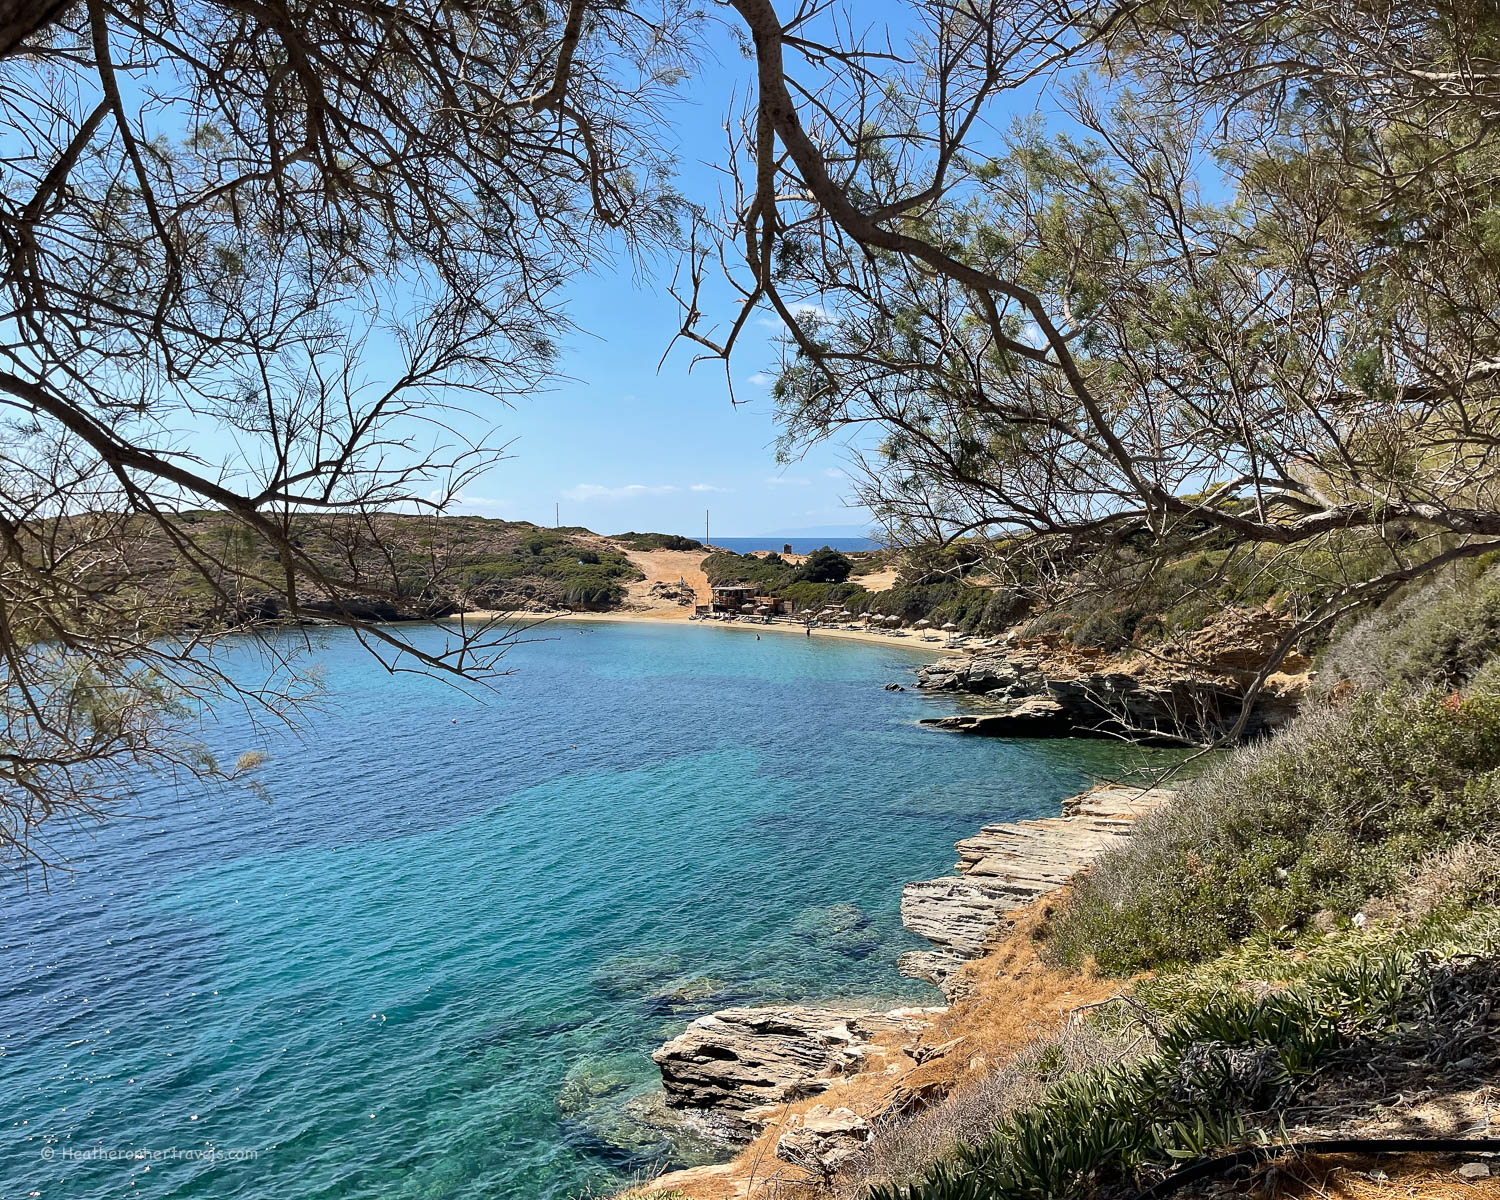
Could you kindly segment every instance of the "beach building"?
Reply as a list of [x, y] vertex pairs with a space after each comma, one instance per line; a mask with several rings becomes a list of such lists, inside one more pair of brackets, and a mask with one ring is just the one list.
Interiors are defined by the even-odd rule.
[[697, 607], [698, 615], [716, 614], [733, 615], [769, 615], [785, 611], [786, 603], [774, 597], [757, 594], [758, 589], [752, 585], [712, 585], [710, 589], [710, 605]]
[[717, 613], [739, 613], [745, 604], [753, 604], [757, 588], [749, 585], [712, 585], [710, 591], [710, 611]]

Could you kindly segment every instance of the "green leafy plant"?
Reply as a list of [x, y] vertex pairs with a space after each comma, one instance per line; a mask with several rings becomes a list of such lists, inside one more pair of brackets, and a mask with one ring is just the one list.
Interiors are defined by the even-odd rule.
[[1058, 922], [1049, 952], [1073, 966], [1091, 959], [1107, 972], [1124, 973], [1207, 959], [1254, 935], [1293, 940], [1317, 914], [1348, 919], [1424, 856], [1500, 819], [1500, 697], [1389, 692], [1314, 709], [1271, 741], [1242, 749], [1183, 788], [1173, 805], [1145, 819], [1130, 842], [1106, 855], [1073, 892]]

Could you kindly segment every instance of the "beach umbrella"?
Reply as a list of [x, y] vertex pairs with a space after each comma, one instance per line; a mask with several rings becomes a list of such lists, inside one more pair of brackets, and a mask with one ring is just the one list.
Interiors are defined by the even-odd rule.
[[886, 618], [886, 623], [893, 626], [899, 626], [902, 622], [901, 617], [893, 614]]
[[955, 624], [951, 622], [946, 624], [942, 627], [945, 632], [956, 632], [960, 628]]
[[914, 627], [918, 629], [925, 629], [931, 627], [931, 622], [926, 619], [916, 621]]
[[740, 611], [743, 612], [750, 613], [755, 611], [755, 606], [751, 604], [747, 603], [740, 606]]

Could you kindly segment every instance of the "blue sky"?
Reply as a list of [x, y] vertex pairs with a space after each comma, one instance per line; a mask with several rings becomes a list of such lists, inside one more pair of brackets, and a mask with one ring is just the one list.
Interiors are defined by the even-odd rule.
[[[667, 289], [676, 260], [665, 259], [636, 269], [628, 263], [602, 268], [568, 288], [566, 309], [579, 330], [567, 337], [558, 367], [562, 377], [541, 394], [481, 413], [495, 423], [497, 437], [510, 443], [510, 457], [467, 485], [455, 511], [551, 524], [556, 504], [562, 522], [611, 533], [628, 529], [703, 534], [705, 509], [712, 510], [712, 534], [727, 537], [817, 531], [863, 532], [871, 515], [854, 504], [846, 468], [853, 457], [847, 443], [816, 446], [803, 460], [784, 467], [775, 462], [776, 427], [770, 397], [774, 325], [769, 318], [751, 326], [733, 362], [734, 405], [720, 363], [703, 363], [691, 370], [692, 348], [682, 342], [660, 363], [681, 316]], [[679, 187], [689, 199], [716, 210], [722, 174], [711, 165], [726, 153], [722, 123], [733, 95], [743, 96], [752, 82], [750, 65], [719, 31], [679, 103], [667, 114], [679, 155]], [[897, 24], [905, 7], [899, 0], [879, 0], [856, 11], [867, 22]], [[1060, 114], [1033, 91], [1020, 105], [1036, 103], [1054, 124]], [[711, 320], [732, 316], [730, 308], [709, 309]]]
[[776, 428], [769, 399], [770, 329], [759, 329], [734, 362], [736, 404], [732, 404], [721, 365], [705, 363], [690, 372], [689, 348], [679, 345], [658, 372], [659, 362], [681, 318], [663, 283], [633, 279], [628, 269], [584, 279], [573, 288], [569, 312], [581, 331], [569, 337], [559, 366], [565, 377], [548, 390], [496, 413], [500, 436], [511, 440], [510, 457], [465, 488], [461, 511], [551, 524], [556, 503], [563, 521], [606, 532], [649, 529], [702, 535], [705, 508], [710, 510], [715, 535], [748, 536], [813, 527], [866, 524], [866, 510], [848, 507], [847, 449], [837, 445], [821, 446], [800, 462], [781, 468], [775, 461]]
[[[734, 404], [720, 363], [702, 363], [691, 370], [692, 348], [681, 342], [661, 364], [681, 315], [667, 288], [676, 260], [664, 258], [637, 272], [626, 262], [578, 280], [568, 291], [567, 313], [579, 329], [566, 338], [557, 381], [549, 390], [495, 413], [499, 437], [510, 441], [510, 457], [465, 488], [458, 511], [550, 524], [557, 504], [563, 521], [601, 531], [654, 530], [703, 535], [705, 510], [711, 510], [713, 535], [750, 536], [832, 526], [867, 527], [870, 514], [850, 501], [847, 446], [819, 446], [802, 461], [785, 467], [777, 465], [769, 370], [775, 361], [770, 320], [754, 325], [733, 362]], [[668, 115], [678, 147], [681, 190], [692, 200], [715, 209], [721, 176], [709, 164], [725, 155], [722, 123], [735, 88], [744, 95], [750, 67], [731, 49], [706, 62]], [[732, 315], [726, 307], [710, 317]]]

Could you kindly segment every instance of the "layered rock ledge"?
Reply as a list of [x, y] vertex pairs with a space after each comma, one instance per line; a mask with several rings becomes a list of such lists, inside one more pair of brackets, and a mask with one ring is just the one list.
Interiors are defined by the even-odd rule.
[[[924, 690], [962, 693], [977, 699], [977, 711], [922, 721], [925, 725], [956, 732], [994, 736], [1040, 737], [1129, 735], [1147, 740], [1197, 740], [1222, 733], [1237, 723], [1248, 687], [1289, 629], [1288, 620], [1263, 611], [1232, 611], [1182, 645], [1124, 659], [1069, 648], [1045, 641], [1021, 642], [948, 657], [917, 669], [918, 686]], [[1242, 733], [1252, 738], [1282, 725], [1295, 714], [1305, 681], [1306, 660], [1291, 655], [1258, 695]]]
[[898, 963], [901, 973], [944, 987], [962, 963], [981, 956], [990, 940], [1006, 926], [1006, 915], [1059, 888], [1119, 841], [1129, 836], [1135, 819], [1169, 801], [1171, 790], [1107, 786], [1066, 801], [1061, 817], [986, 825], [978, 834], [955, 843], [959, 858], [955, 875], [911, 883], [903, 889], [901, 912], [904, 926], [933, 943], [934, 950], [904, 953]]
[[792, 1005], [724, 1009], [693, 1021], [682, 1034], [658, 1048], [652, 1056], [661, 1071], [668, 1106], [695, 1116], [706, 1129], [725, 1140], [746, 1141], [753, 1136], [761, 1119], [774, 1114], [776, 1106], [825, 1091], [834, 1078], [858, 1070], [873, 1039], [886, 1032], [919, 1032], [936, 1009], [895, 1009], [887, 1012]]

